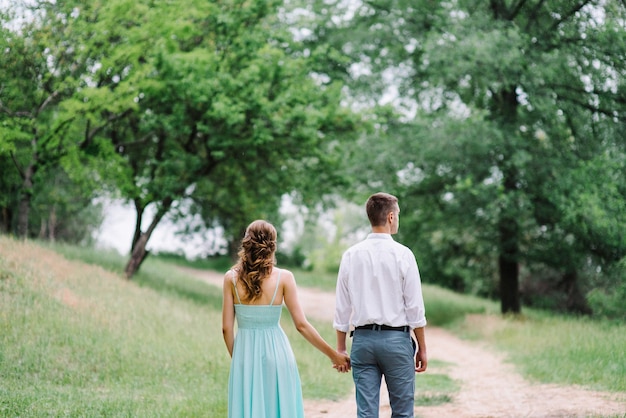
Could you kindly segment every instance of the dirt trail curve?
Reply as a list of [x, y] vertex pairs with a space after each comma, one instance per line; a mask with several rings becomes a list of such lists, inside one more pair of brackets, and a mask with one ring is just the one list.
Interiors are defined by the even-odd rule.
[[[429, 360], [439, 360], [449, 364], [445, 372], [460, 383], [461, 389], [455, 396], [452, 402], [444, 405], [423, 407], [415, 406], [416, 418], [516, 418], [617, 417], [626, 418], [626, 394], [595, 392], [576, 387], [532, 383], [522, 378], [510, 364], [506, 363], [504, 357], [484, 344], [459, 339], [445, 330], [429, 326], [426, 332]], [[304, 288], [299, 288], [299, 298], [307, 316], [319, 320], [332, 321], [334, 302], [334, 293]], [[347, 418], [356, 416], [356, 408], [353, 396], [341, 401], [327, 401], [305, 400], [305, 414], [307, 418]], [[184, 269], [188, 273], [218, 287], [222, 285], [223, 276], [215, 272]], [[390, 417], [390, 410], [386, 389], [382, 387], [380, 417]]]

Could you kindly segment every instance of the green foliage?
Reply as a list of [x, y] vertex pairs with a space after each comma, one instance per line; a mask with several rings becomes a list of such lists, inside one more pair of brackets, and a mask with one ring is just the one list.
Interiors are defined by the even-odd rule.
[[626, 295], [626, 285], [623, 280], [616, 280], [614, 284], [607, 286], [607, 290], [601, 289], [593, 289], [588, 293], [587, 297], [594, 314], [600, 317], [623, 320], [622, 321], [626, 320], [626, 314], [624, 308], [624, 302]]
[[351, 245], [364, 238], [369, 228], [367, 218], [363, 207], [347, 203], [342, 197], [334, 196], [333, 206], [322, 212], [310, 211], [301, 231], [295, 231], [298, 237], [294, 245], [304, 254], [306, 254], [306, 259], [302, 267], [322, 275], [328, 273], [337, 274], [343, 252]]
[[297, 246], [288, 253], [281, 251], [277, 251], [276, 256], [277, 263], [285, 267], [290, 268], [304, 268], [307, 261], [307, 258], [300, 247]]
[[345, 183], [339, 169], [341, 160], [330, 152], [357, 130], [355, 114], [341, 104], [343, 86], [339, 83], [320, 84], [311, 74], [312, 59], [302, 54], [287, 27], [279, 19], [281, 2], [267, 1], [208, 3], [204, 1], [157, 3], [150, 1], [114, 0], [102, 3], [38, 2], [32, 5], [36, 18], [7, 32], [1, 45], [4, 57], [0, 68], [10, 81], [0, 89], [2, 154], [15, 149], [24, 176], [23, 208], [29, 208], [33, 175], [48, 164], [60, 164], [82, 193], [113, 191], [136, 205], [139, 226], [149, 204], [158, 208], [146, 231], [136, 227], [135, 240], [144, 232], [147, 239], [165, 214], [185, 215], [181, 202], [188, 197], [196, 205], [190, 209], [204, 220], [207, 227], [222, 226], [228, 240], [238, 239], [243, 228], [255, 217], [276, 218], [282, 195], [295, 191], [305, 200]]
[[2, 173], [0, 176], [0, 209], [2, 212], [0, 227], [0, 231], [7, 233], [13, 231], [13, 217], [9, 215], [17, 205], [19, 185], [19, 179], [17, 171], [10, 168], [13, 162], [10, 156], [0, 154], [0, 164], [3, 168]]
[[[231, 242], [239, 239], [241, 232], [253, 218], [276, 218], [282, 195], [295, 189], [306, 195], [307, 188], [330, 187], [332, 183], [324, 181], [337, 163], [326, 151], [336, 129], [351, 130], [353, 123], [351, 113], [340, 108], [341, 86], [318, 86], [310, 76], [309, 60], [292, 52], [292, 36], [277, 21], [278, 3], [255, 1], [242, 3], [226, 3], [221, 7], [203, 2], [195, 2], [182, 8], [165, 4], [150, 8], [151, 19], [125, 30], [117, 24], [118, 13], [101, 14], [102, 23], [117, 26], [121, 36], [135, 39], [131, 50], [125, 43], [115, 46], [116, 51], [132, 51], [106, 70], [119, 74], [126, 68], [132, 68], [106, 97], [118, 101], [119, 90], [132, 93], [136, 107], [130, 108], [130, 115], [114, 122], [109, 130], [117, 151], [126, 159], [130, 169], [120, 173], [119, 185], [124, 197], [137, 203], [140, 214], [147, 205], [155, 204], [161, 209], [154, 221], [171, 209], [177, 215], [178, 205], [170, 203], [189, 196], [195, 205], [191, 210], [200, 215], [208, 227], [220, 225]], [[138, 31], [152, 33], [152, 37], [140, 37]], [[133, 1], [134, 7], [146, 7]], [[315, 170], [320, 176], [309, 176]]]
[[89, 55], [89, 35], [80, 31], [84, 29], [79, 11], [73, 2], [54, 3], [40, 2], [25, 4], [14, 2], [0, 18], [2, 30], [0, 70], [3, 76], [0, 92], [0, 154], [9, 152], [12, 162], [2, 173], [2, 182], [17, 195], [2, 208], [16, 218], [6, 223], [21, 236], [47, 235], [51, 239], [68, 239], [76, 243], [90, 236], [90, 228], [97, 227], [97, 208], [82, 210], [106, 183], [107, 176], [97, 177], [94, 170], [104, 156], [93, 138], [98, 129], [82, 118], [87, 96], [80, 93], [91, 88], [94, 83], [92, 76], [98, 59]]
[[101, 223], [103, 218], [102, 205], [92, 202], [93, 188], [85, 188], [85, 182], [71, 180], [61, 167], [45, 166], [37, 174], [32, 196], [29, 227], [31, 236], [36, 236], [41, 239], [56, 240], [76, 244], [86, 244], [91, 243], [93, 234]]
[[[397, 112], [371, 111], [375, 129], [362, 140], [351, 163], [363, 190], [384, 189], [399, 196], [403, 215], [400, 239], [415, 251], [425, 279], [454, 289], [494, 297], [512, 294], [512, 300], [519, 299], [517, 279], [528, 282], [526, 288], [537, 288], [543, 277], [538, 272], [553, 270], [563, 286], [549, 290], [568, 295], [557, 308], [575, 312], [591, 312], [584, 295], [625, 253], [622, 230], [626, 221], [624, 203], [626, 194], [621, 184], [624, 157], [623, 128], [626, 108], [622, 99], [626, 50], [621, 38], [626, 10], [621, 2], [590, 1], [580, 5], [559, 1], [534, 2], [483, 1], [442, 2], [393, 0], [364, 2], [351, 10], [342, 2], [315, 1], [309, 8], [318, 19], [308, 16], [300, 23], [312, 31], [305, 41], [311, 50], [319, 46], [334, 48], [349, 59], [332, 75], [346, 79], [353, 97], [362, 103], [392, 102]], [[502, 309], [516, 309], [507, 297]], [[518, 272], [530, 272], [529, 276], [520, 277]]]
[[595, 314], [600, 317], [625, 321], [626, 319], [626, 309], [624, 306], [624, 302], [626, 295], [626, 258], [622, 258], [609, 272], [602, 276], [602, 280], [596, 283], [594, 287], [588, 292], [588, 300]]
[[[400, 196], [403, 222], [398, 239], [415, 251], [425, 282], [438, 283], [455, 290], [496, 298], [520, 283], [525, 304], [620, 317], [622, 310], [610, 297], [622, 282], [611, 274], [626, 253], [622, 232], [626, 218], [624, 174], [624, 90], [626, 51], [622, 37], [625, 11], [623, 3], [592, 0], [579, 6], [556, 0], [538, 2], [478, 1], [441, 2], [394, 0], [353, 4], [338, 1], [282, 2], [270, 1], [168, 2], [113, 0], [105, 2], [39, 1], [22, 10], [12, 2], [0, 14], [0, 142], [2, 230], [36, 235], [55, 206], [63, 219], [86, 217], [71, 233], [74, 243], [89, 234], [88, 222], [97, 222], [97, 214], [76, 209], [102, 191], [113, 190], [136, 205], [139, 226], [149, 204], [158, 209], [146, 232], [147, 236], [164, 216], [198, 215], [208, 228], [223, 228], [232, 255], [246, 225], [255, 218], [266, 218], [280, 226], [280, 200], [287, 194], [308, 207], [332, 205], [338, 190], [347, 201], [361, 201], [374, 190], [385, 190]], [[343, 230], [324, 243], [307, 231], [298, 247], [317, 271], [334, 271], [350, 230]], [[20, 11], [33, 12], [30, 19], [13, 20]], [[366, 118], [362, 121], [351, 109], [359, 109]]]

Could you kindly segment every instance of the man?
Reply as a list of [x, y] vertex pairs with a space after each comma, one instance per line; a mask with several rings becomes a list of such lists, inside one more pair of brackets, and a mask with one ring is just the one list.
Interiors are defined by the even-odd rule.
[[[371, 232], [365, 240], [351, 247], [344, 253], [339, 270], [336, 288], [336, 307], [334, 321], [337, 337], [337, 351], [346, 352], [346, 337], [350, 327], [354, 327], [351, 354], [351, 364], [356, 392], [358, 418], [378, 417], [381, 380], [383, 375], [388, 388], [392, 417], [414, 417], [415, 372], [424, 372], [427, 367], [427, 356], [424, 329], [426, 322], [419, 270], [414, 256], [410, 249], [394, 241], [391, 235], [398, 232], [400, 210], [397, 197], [386, 193], [376, 193], [368, 198], [366, 209], [371, 226]], [[413, 348], [412, 331], [417, 341], [417, 352]]]

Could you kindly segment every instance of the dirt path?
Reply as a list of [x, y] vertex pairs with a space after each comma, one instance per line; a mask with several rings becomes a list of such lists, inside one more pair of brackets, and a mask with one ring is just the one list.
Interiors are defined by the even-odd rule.
[[[530, 383], [521, 377], [510, 364], [506, 363], [503, 355], [496, 352], [485, 344], [462, 340], [445, 330], [429, 326], [426, 332], [429, 360], [440, 360], [450, 365], [445, 369], [448, 376], [460, 382], [461, 389], [455, 396], [452, 402], [444, 405], [423, 407], [415, 406], [416, 417], [427, 418], [518, 418], [522, 417], [539, 418], [592, 417], [626, 417], [626, 394], [588, 391], [578, 387]], [[307, 316], [318, 320], [332, 321], [334, 302], [334, 293], [304, 288], [299, 288], [299, 298]], [[327, 401], [305, 400], [305, 413], [307, 418], [344, 418], [357, 416], [353, 395], [342, 401]], [[184, 269], [190, 274], [217, 286], [222, 286], [223, 276], [214, 272]], [[382, 387], [380, 417], [390, 417], [390, 411], [386, 389]]]

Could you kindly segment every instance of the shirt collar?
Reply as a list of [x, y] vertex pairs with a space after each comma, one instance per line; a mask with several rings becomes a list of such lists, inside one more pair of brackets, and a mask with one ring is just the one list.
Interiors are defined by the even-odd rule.
[[393, 239], [391, 235], [386, 233], [370, 233], [369, 235], [368, 233], [367, 239]]

